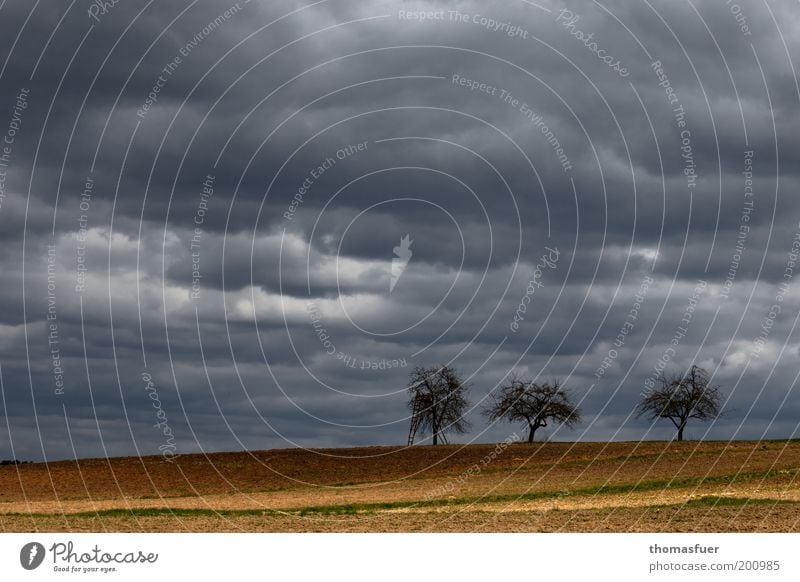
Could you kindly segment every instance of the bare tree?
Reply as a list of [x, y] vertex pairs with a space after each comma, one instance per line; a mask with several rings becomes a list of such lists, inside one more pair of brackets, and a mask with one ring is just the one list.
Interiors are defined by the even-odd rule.
[[707, 420], [716, 418], [720, 413], [721, 393], [718, 386], [712, 385], [707, 371], [694, 364], [685, 375], [674, 375], [668, 376], [662, 372], [657, 380], [657, 387], [645, 396], [637, 406], [638, 416], [645, 416], [651, 421], [661, 418], [669, 419], [677, 430], [677, 440], [682, 442], [686, 425], [690, 419]]
[[410, 397], [408, 404], [412, 412], [408, 443], [412, 444], [418, 431], [429, 432], [432, 436], [432, 444], [447, 443], [447, 432], [465, 433], [470, 425], [464, 417], [469, 405], [467, 398], [468, 387], [462, 382], [453, 368], [445, 366], [431, 368], [417, 367], [411, 372], [408, 387]]
[[523, 381], [512, 375], [507, 384], [501, 388], [498, 395], [492, 395], [490, 404], [485, 408], [484, 413], [490, 421], [503, 420], [511, 422], [524, 422], [528, 428], [528, 443], [533, 443], [535, 432], [540, 428], [548, 426], [548, 422], [557, 422], [570, 427], [581, 421], [580, 410], [571, 403], [569, 396], [559, 380], [538, 384], [531, 381]]

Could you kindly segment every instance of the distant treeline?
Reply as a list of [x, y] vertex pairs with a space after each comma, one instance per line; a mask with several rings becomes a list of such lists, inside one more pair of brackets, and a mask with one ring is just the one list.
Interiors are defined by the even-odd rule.
[[[408, 387], [411, 424], [407, 444], [412, 446], [418, 434], [430, 433], [432, 444], [447, 443], [447, 432], [464, 433], [471, 427], [465, 416], [470, 408], [468, 388], [454, 368], [447, 365], [428, 368], [418, 367], [411, 372]], [[551, 424], [572, 427], [581, 422], [582, 416], [579, 407], [575, 404], [559, 379], [543, 382], [520, 378], [512, 373], [507, 376], [485, 401], [483, 413], [491, 424], [500, 421], [519, 423], [528, 430], [528, 443], [533, 443], [536, 431]], [[644, 416], [650, 421], [669, 420], [676, 430], [676, 440], [682, 441], [687, 423], [691, 420], [707, 421], [715, 419], [721, 414], [722, 396], [719, 386], [712, 384], [710, 374], [703, 368], [693, 365], [685, 372], [668, 374], [662, 371], [650, 381], [634, 409], [638, 416]]]

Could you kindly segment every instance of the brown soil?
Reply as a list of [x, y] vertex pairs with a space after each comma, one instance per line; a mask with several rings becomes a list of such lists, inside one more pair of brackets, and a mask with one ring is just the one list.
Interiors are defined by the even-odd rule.
[[0, 531], [595, 531], [798, 531], [800, 527], [800, 441], [772, 442], [586, 443], [515, 444], [493, 455], [495, 445], [392, 447], [315, 450], [283, 450], [182, 456], [171, 464], [160, 457], [99, 459], [0, 467]]

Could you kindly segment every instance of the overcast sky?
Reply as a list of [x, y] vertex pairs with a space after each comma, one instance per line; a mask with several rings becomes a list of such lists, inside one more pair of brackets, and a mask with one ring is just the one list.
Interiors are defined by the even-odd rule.
[[512, 425], [485, 426], [481, 402], [512, 373], [531, 379], [561, 378], [583, 410], [584, 422], [573, 430], [547, 429], [541, 436], [558, 440], [671, 439], [672, 425], [637, 419], [632, 410], [658, 367], [677, 372], [697, 363], [708, 370], [725, 395], [725, 414], [712, 424], [689, 424], [687, 438], [783, 438], [796, 436], [800, 414], [799, 266], [791, 253], [800, 249], [800, 93], [795, 67], [800, 48], [800, 20], [796, 1], [726, 2], [722, 0], [564, 2], [516, 0], [493, 2], [124, 0], [113, 2], [7, 0], [0, 3], [0, 284], [0, 458], [32, 459], [294, 447], [405, 444], [408, 427], [406, 384], [414, 366], [453, 365], [470, 386], [472, 430], [457, 442], [495, 442], [520, 429]]

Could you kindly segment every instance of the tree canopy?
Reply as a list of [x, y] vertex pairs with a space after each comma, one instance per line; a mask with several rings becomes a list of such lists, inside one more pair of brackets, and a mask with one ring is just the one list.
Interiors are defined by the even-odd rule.
[[511, 422], [522, 422], [528, 427], [528, 442], [532, 443], [537, 429], [548, 426], [548, 422], [556, 422], [566, 426], [573, 426], [579, 422], [581, 417], [579, 409], [571, 402], [568, 394], [557, 379], [551, 382], [537, 383], [512, 376], [507, 383], [499, 390], [499, 394], [491, 396], [491, 402], [483, 412], [490, 421], [503, 420]]
[[408, 404], [412, 414], [409, 436], [409, 444], [413, 444], [414, 439], [418, 432], [430, 433], [432, 437], [432, 444], [447, 443], [447, 432], [465, 433], [471, 425], [464, 417], [469, 406], [467, 395], [468, 389], [452, 367], [445, 366], [428, 368], [417, 367], [411, 372], [408, 386], [409, 396]]
[[663, 371], [658, 378], [656, 388], [647, 393], [637, 407], [637, 414], [653, 421], [661, 418], [670, 420], [677, 430], [676, 440], [683, 441], [685, 427], [690, 419], [707, 420], [716, 418], [720, 413], [720, 404], [722, 397], [719, 387], [711, 384], [708, 372], [699, 366], [693, 365], [685, 375], [666, 375]]

